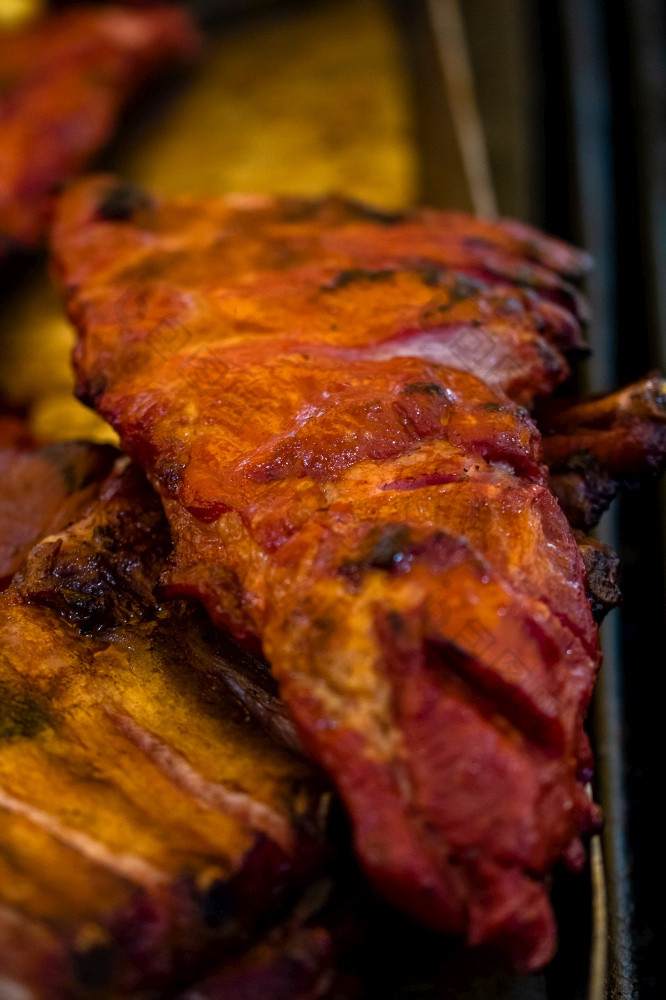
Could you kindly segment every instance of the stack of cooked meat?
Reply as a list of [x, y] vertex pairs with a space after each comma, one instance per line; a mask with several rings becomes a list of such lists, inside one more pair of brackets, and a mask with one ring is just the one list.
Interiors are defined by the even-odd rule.
[[[158, 996], [313, 998], [334, 995], [341, 941], [339, 873], [353, 868], [325, 822], [333, 788], [345, 805], [360, 866], [383, 896], [427, 926], [497, 950], [517, 971], [541, 968], [556, 948], [548, 880], [557, 861], [581, 868], [585, 838], [600, 820], [584, 789], [593, 763], [583, 725], [600, 659], [595, 617], [616, 602], [614, 555], [585, 535], [621, 483], [659, 470], [666, 457], [666, 389], [657, 375], [607, 397], [572, 403], [547, 400], [569, 373], [566, 354], [582, 347], [585, 304], [568, 281], [586, 269], [585, 256], [518, 223], [494, 223], [428, 210], [389, 215], [348, 200], [245, 197], [164, 200], [110, 176], [77, 182], [56, 205], [51, 261], [79, 336], [74, 358], [79, 394], [117, 429], [125, 454], [86, 444], [37, 445], [14, 417], [0, 421], [0, 688], [0, 870], [0, 978], [39, 997]], [[2, 230], [31, 243], [53, 214], [52, 184], [81, 163], [67, 152], [62, 175], [51, 168], [37, 221], [0, 177]], [[106, 73], [107, 114], [121, 92]]]

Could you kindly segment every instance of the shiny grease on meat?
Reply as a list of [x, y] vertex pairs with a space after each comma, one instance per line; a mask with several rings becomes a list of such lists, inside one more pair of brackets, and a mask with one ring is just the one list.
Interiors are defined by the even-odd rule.
[[199, 597], [217, 625], [266, 654], [304, 745], [334, 778], [353, 822], [356, 848], [366, 870], [387, 896], [433, 927], [499, 946], [520, 970], [541, 966], [555, 949], [555, 929], [548, 898], [548, 874], [558, 858], [581, 865], [581, 837], [599, 821], [584, 791], [591, 757], [582, 725], [599, 662], [598, 636], [586, 595], [586, 571], [576, 540], [546, 481], [540, 434], [522, 406], [552, 391], [569, 373], [563, 351], [580, 347], [586, 306], [567, 280], [588, 263], [578, 252], [515, 223], [489, 223], [426, 209], [379, 219], [366, 207], [339, 199], [313, 201], [252, 196], [204, 201], [149, 198], [121, 219], [106, 219], [103, 207], [120, 182], [96, 177], [77, 186], [62, 201], [55, 229], [53, 261], [79, 334], [75, 357], [79, 391], [118, 431], [126, 450], [144, 467], [163, 500], [175, 546], [167, 591]]

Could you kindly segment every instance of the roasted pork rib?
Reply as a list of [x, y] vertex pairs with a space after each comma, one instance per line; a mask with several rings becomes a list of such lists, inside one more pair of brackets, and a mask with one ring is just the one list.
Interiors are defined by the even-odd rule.
[[656, 373], [617, 391], [576, 401], [548, 402], [540, 416], [539, 424], [544, 434], [544, 458], [550, 469], [550, 486], [575, 528], [588, 529], [594, 526], [621, 486], [627, 482], [633, 484], [647, 477], [660, 474], [666, 462], [666, 381]]
[[501, 947], [517, 969], [536, 969], [554, 953], [555, 929], [548, 897], [548, 876], [558, 857], [579, 866], [584, 855], [579, 838], [599, 821], [582, 787], [591, 770], [583, 723], [599, 662], [597, 631], [585, 593], [586, 573], [573, 533], [548, 487], [538, 430], [521, 405], [550, 392], [569, 372], [562, 350], [580, 348], [584, 304], [562, 275], [579, 273], [587, 263], [577, 252], [515, 223], [490, 223], [424, 209], [395, 217], [340, 199], [313, 201], [256, 197], [162, 201], [110, 177], [78, 183], [62, 200], [54, 233], [54, 268], [66, 291], [69, 314], [80, 332], [75, 357], [79, 394], [116, 427], [128, 452], [143, 466], [162, 497], [175, 545], [168, 590], [200, 598], [217, 624], [266, 654], [303, 742], [334, 779], [352, 818], [356, 848], [366, 870], [388, 897], [433, 927]]
[[112, 137], [120, 110], [149, 77], [182, 59], [193, 57], [199, 45], [197, 32], [183, 9], [165, 6], [134, 10], [119, 6], [72, 8], [47, 15], [17, 30], [0, 32], [0, 258], [14, 247], [32, 247], [42, 244], [54, 192], [62, 182], [83, 168]]
[[[86, 449], [89, 481], [69, 490], [72, 524], [53, 534], [53, 519], [42, 521], [50, 533], [29, 552], [0, 603], [0, 994], [63, 1000], [86, 997], [174, 996], [203, 975], [202, 995], [213, 997], [251, 995], [281, 1000], [296, 994], [283, 987], [287, 968], [306, 997], [321, 997], [329, 980], [336, 942], [315, 905], [293, 904], [314, 879], [329, 877], [328, 849], [323, 838], [328, 788], [309, 765], [270, 740], [216, 677], [221, 661], [233, 672], [228, 646], [204, 637], [213, 631], [198, 608], [179, 602], [156, 606], [153, 594], [170, 541], [159, 502], [138, 469], [114, 455], [115, 467], [109, 471], [109, 448], [62, 444], [59, 465], [78, 473]], [[0, 491], [8, 511], [17, 495], [10, 487], [14, 470], [24, 487], [31, 471], [38, 484], [52, 456], [15, 442], [25, 453], [4, 465]], [[10, 545], [12, 520], [0, 521], [0, 545]]]

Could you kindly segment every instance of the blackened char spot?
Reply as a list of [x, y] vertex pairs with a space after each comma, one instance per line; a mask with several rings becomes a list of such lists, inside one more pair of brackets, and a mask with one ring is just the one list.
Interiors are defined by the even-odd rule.
[[445, 391], [438, 383], [432, 382], [416, 382], [412, 383], [409, 383], [404, 386], [402, 391], [406, 394], [409, 395], [416, 393], [425, 393], [431, 395], [442, 396], [446, 395]]
[[390, 569], [403, 557], [405, 548], [409, 545], [409, 529], [407, 525], [401, 524], [394, 524], [381, 528], [374, 532], [369, 540], [370, 544], [357, 562], [368, 568]]
[[121, 221], [129, 219], [136, 210], [149, 210], [153, 207], [154, 203], [150, 195], [137, 185], [131, 182], [121, 181], [106, 192], [98, 206], [97, 213], [100, 218], [107, 221]]
[[409, 218], [408, 214], [404, 212], [385, 210], [356, 199], [345, 199], [344, 202], [345, 207], [351, 216], [360, 220], [377, 223], [384, 226], [392, 226], [400, 224], [404, 222]]
[[185, 467], [185, 463], [166, 460], [158, 460], [155, 465], [154, 474], [160, 488], [160, 492], [165, 496], [171, 499], [177, 499]]
[[413, 563], [417, 560], [440, 572], [445, 570], [465, 556], [468, 551], [463, 540], [439, 531], [415, 536], [408, 525], [397, 523], [375, 528], [369, 532], [359, 553], [356, 557], [344, 561], [340, 566], [340, 574], [354, 584], [358, 584], [363, 574], [369, 570], [377, 569], [394, 573], [404, 573], [409, 571]]
[[237, 907], [233, 892], [228, 880], [219, 877], [200, 887], [196, 894], [198, 903], [204, 922], [208, 927], [218, 929], [224, 926], [229, 927], [235, 923]]
[[601, 515], [618, 493], [619, 483], [596, 466], [585, 472], [568, 470], [559, 463], [550, 469], [549, 485], [573, 528], [589, 530], [597, 523]]
[[11, 686], [0, 680], [0, 740], [12, 741], [18, 739], [30, 739], [36, 737], [50, 722], [49, 715], [37, 697], [19, 687]]
[[92, 482], [100, 480], [110, 472], [121, 452], [109, 445], [103, 445], [92, 447], [86, 443], [72, 442], [57, 442], [43, 447], [41, 454], [48, 462], [58, 470], [68, 494], [73, 493], [84, 488]]
[[332, 291], [346, 287], [353, 283], [365, 281], [376, 282], [388, 280], [399, 274], [409, 274], [418, 276], [427, 287], [439, 287], [443, 280], [445, 272], [437, 266], [419, 263], [409, 267], [376, 269], [356, 268], [342, 270], [329, 282], [320, 287], [325, 291]]
[[93, 409], [95, 408], [100, 398], [106, 390], [108, 383], [107, 379], [101, 372], [91, 376], [87, 381], [79, 383], [76, 387], [75, 393], [80, 402], [86, 406]]
[[611, 547], [586, 535], [580, 531], [575, 531], [576, 539], [585, 565], [586, 575], [586, 590], [596, 621], [601, 622], [607, 613], [621, 603], [621, 592], [619, 584], [619, 557]]
[[403, 636], [407, 634], [407, 625], [403, 616], [398, 612], [394, 610], [389, 610], [386, 616], [388, 624], [393, 632], [398, 636]]
[[424, 283], [428, 287], [438, 287], [444, 280], [445, 271], [441, 268], [436, 266], [430, 266], [426, 265], [417, 269]]
[[83, 949], [75, 949], [71, 955], [71, 962], [76, 980], [87, 990], [102, 990], [110, 985], [113, 969], [113, 950], [108, 944], [99, 942]]
[[371, 270], [360, 268], [341, 270], [331, 281], [322, 286], [322, 291], [332, 291], [346, 287], [351, 284], [362, 281], [371, 281], [375, 282], [390, 279], [398, 272], [394, 269]]
[[472, 299], [477, 299], [480, 293], [487, 290], [487, 283], [479, 279], [469, 276], [458, 275], [449, 290], [450, 302], [455, 303]]

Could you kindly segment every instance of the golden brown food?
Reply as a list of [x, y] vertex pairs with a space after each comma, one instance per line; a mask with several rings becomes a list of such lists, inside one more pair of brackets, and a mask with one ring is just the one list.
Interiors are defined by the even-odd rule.
[[[295, 897], [323, 867], [326, 787], [309, 765], [269, 739], [216, 676], [220, 665], [232, 672], [234, 654], [229, 643], [215, 641], [200, 612], [180, 602], [157, 606], [152, 593], [170, 545], [160, 504], [137, 469], [120, 458], [108, 476], [103, 468], [111, 449], [88, 447], [90, 468], [97, 462], [96, 493], [70, 526], [36, 544], [0, 600], [0, 992], [23, 989], [41, 1000], [106, 997], [173, 995], [201, 977], [230, 986], [225, 996], [244, 995], [242, 989], [279, 1000], [290, 994], [268, 990], [285, 963], [313, 989], [328, 977], [334, 947], [326, 928], [289, 913]], [[288, 923], [242, 959], [237, 954], [285, 917]], [[28, 459], [39, 479], [46, 460], [36, 451], [20, 465], [25, 480]], [[7, 466], [0, 493], [6, 493], [12, 467]], [[63, 445], [75, 454], [85, 446]]]
[[0, 32], [0, 258], [15, 247], [33, 247], [42, 244], [50, 214], [53, 195], [61, 183], [82, 169], [112, 137], [120, 111], [150, 77], [178, 61], [192, 57], [200, 45], [197, 31], [183, 8], [164, 6], [135, 9], [118, 6], [72, 8], [46, 15], [15, 30]]
[[555, 929], [548, 898], [548, 875], [558, 857], [577, 867], [584, 858], [580, 838], [599, 818], [583, 791], [591, 760], [582, 726], [599, 661], [597, 632], [585, 591], [585, 567], [568, 523], [547, 486], [539, 433], [521, 404], [552, 390], [568, 371], [561, 349], [580, 346], [584, 304], [560, 274], [585, 266], [580, 254], [515, 223], [491, 223], [425, 210], [394, 217], [352, 202], [260, 198], [161, 201], [110, 177], [79, 183], [61, 202], [54, 238], [54, 264], [80, 335], [75, 354], [79, 391], [117, 429], [128, 452], [144, 466], [162, 497], [175, 544], [169, 591], [199, 596], [218, 625], [264, 650], [303, 741], [333, 777], [351, 814], [357, 850], [366, 870], [391, 899], [434, 927], [500, 946], [518, 969], [538, 968], [555, 949]]

